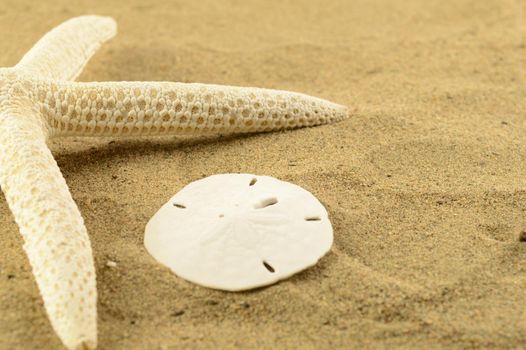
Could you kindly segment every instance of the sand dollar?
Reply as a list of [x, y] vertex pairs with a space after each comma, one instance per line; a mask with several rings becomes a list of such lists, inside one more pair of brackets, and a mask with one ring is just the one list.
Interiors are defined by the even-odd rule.
[[190, 183], [163, 205], [147, 224], [144, 242], [147, 250], [157, 261], [171, 269], [178, 276], [197, 284], [212, 288], [233, 291], [245, 290], [271, 284], [288, 277], [315, 264], [331, 247], [333, 240], [332, 228], [326, 209], [312, 194], [299, 186], [270, 177], [247, 174], [223, 174], [212, 176]]

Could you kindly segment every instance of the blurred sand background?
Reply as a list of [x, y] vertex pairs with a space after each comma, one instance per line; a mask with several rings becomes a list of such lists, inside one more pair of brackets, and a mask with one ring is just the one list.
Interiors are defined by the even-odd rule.
[[[69, 17], [90, 13], [115, 16], [120, 33], [91, 60], [79, 80], [168, 80], [288, 89], [321, 97], [352, 107], [351, 118], [337, 125], [240, 137], [162, 138], [151, 140], [74, 139], [55, 141], [50, 145], [85, 219], [94, 250], [98, 280], [99, 349], [259, 348], [264, 349], [365, 348], [369, 349], [520, 348], [526, 344], [526, 244], [517, 240], [526, 223], [526, 3], [520, 0], [456, 1], [323, 0], [228, 1], [61, 1], [0, 0], [0, 66], [13, 66], [45, 32]], [[276, 286], [245, 293], [225, 293], [196, 286], [181, 279], [156, 263], [143, 248], [143, 227], [160, 206], [187, 183], [211, 174], [243, 172], [274, 176], [295, 183], [314, 193], [328, 207], [335, 231], [335, 243], [330, 253], [316, 266]], [[16, 227], [2, 194], [0, 199], [0, 349], [62, 349], [47, 319]], [[108, 260], [118, 262], [115, 268], [105, 267]]]

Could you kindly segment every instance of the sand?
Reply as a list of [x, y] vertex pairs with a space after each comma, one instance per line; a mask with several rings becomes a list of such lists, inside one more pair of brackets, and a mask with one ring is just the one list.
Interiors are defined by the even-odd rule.
[[[170, 137], [149, 140], [73, 139], [53, 141], [51, 147], [83, 215], [93, 244], [97, 272], [100, 349], [260, 348], [265, 349], [366, 348], [370, 349], [521, 348], [526, 342], [526, 243], [519, 242], [520, 231], [526, 227], [526, 71], [526, 4], [521, 1], [391, 1], [387, 0], [333, 1], [163, 1], [158, 4], [146, 1], [61, 1], [3, 0], [0, 12], [1, 53], [0, 66], [13, 66], [44, 32], [69, 17], [89, 13], [113, 15], [119, 23], [119, 35], [93, 58], [80, 80], [175, 80], [287, 89], [320, 96], [352, 107], [350, 119], [334, 125], [276, 133], [233, 137], [182, 138]], [[272, 287], [244, 293], [226, 293], [203, 288], [179, 279], [148, 256], [142, 243], [145, 224], [161, 205], [187, 183], [211, 174], [243, 172], [274, 176], [295, 183], [314, 193], [327, 207], [335, 228], [335, 243], [330, 253], [316, 266]], [[62, 349], [47, 319], [16, 226], [4, 199], [0, 194], [0, 349]]]

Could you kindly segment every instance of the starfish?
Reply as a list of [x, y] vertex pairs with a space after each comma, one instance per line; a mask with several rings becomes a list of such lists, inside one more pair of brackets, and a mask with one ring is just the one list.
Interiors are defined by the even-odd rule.
[[13, 67], [0, 69], [0, 184], [24, 241], [24, 246], [51, 325], [65, 346], [70, 349], [94, 349], [97, 343], [96, 284], [94, 262], [89, 238], [80, 212], [46, 143], [50, 138], [69, 136], [132, 136], [259, 132], [318, 125], [341, 120], [347, 116], [346, 107], [303, 94], [276, 90], [215, 85], [165, 82], [73, 82], [101, 44], [116, 35], [116, 23], [111, 17], [81, 16], [66, 21], [49, 32]]

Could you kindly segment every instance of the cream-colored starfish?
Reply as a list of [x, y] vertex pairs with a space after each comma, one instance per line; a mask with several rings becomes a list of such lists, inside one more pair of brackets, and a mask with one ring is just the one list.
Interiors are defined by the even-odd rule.
[[0, 184], [25, 242], [24, 247], [31, 265], [51, 323], [64, 344], [71, 349], [95, 348], [97, 335], [96, 324], [96, 294], [95, 271], [90, 242], [80, 213], [46, 143], [48, 138], [63, 136], [97, 136], [225, 133], [232, 132], [247, 133], [317, 125], [340, 120], [348, 114], [345, 107], [320, 99], [297, 93], [263, 89], [213, 85], [160, 82], [119, 82], [72, 83], [99, 46], [115, 34], [117, 26], [111, 17], [83, 16], [66, 21], [48, 33], [13, 68], [0, 68]]

